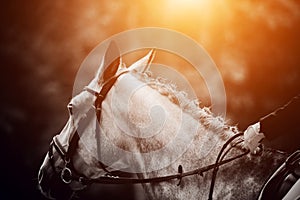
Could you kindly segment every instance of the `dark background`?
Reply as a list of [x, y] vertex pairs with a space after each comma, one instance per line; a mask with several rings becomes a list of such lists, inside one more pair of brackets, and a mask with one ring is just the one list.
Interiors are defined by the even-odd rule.
[[[300, 92], [300, 40], [300, 4], [297, 0], [236, 1], [232, 0], [220, 1], [200, 1], [192, 0], [180, 2], [168, 0], [160, 1], [123, 1], [119, 0], [103, 1], [32, 1], [0, 1], [0, 51], [1, 71], [0, 80], [1, 96], [0, 101], [1, 175], [0, 199], [43, 199], [37, 188], [37, 172], [53, 135], [59, 132], [67, 120], [66, 106], [72, 95], [73, 83], [78, 69], [82, 61], [95, 46], [112, 35], [129, 29], [148, 26], [164, 27], [179, 31], [191, 37], [205, 48], [219, 68], [225, 84], [227, 99], [227, 120], [243, 130], [250, 124], [282, 105]], [[103, 188], [98, 194], [95, 190], [93, 195], [112, 195], [117, 192], [113, 190], [104, 192]], [[130, 188], [125, 190], [129, 199], [134, 197]], [[198, 94], [199, 98], [205, 99], [207, 94]], [[299, 120], [292, 117], [285, 120]]]

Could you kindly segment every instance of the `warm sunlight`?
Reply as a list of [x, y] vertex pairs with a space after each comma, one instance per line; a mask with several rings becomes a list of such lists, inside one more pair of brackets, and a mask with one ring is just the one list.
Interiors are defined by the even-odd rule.
[[205, 5], [210, 3], [212, 1], [210, 0], [167, 0], [166, 3], [169, 4], [170, 7], [175, 7], [173, 8], [177, 7], [179, 9], [194, 8], [200, 6], [205, 6]]
[[168, 11], [168, 14], [174, 15], [179, 15], [184, 13], [197, 12], [201, 12], [209, 9], [210, 3], [211, 5], [213, 1], [207, 0], [166, 0], [165, 3], [166, 10]]
[[[217, 23], [219, 23], [214, 20], [222, 13], [226, 15], [228, 13], [224, 13], [224, 10], [226, 10], [226, 5], [220, 1], [212, 0], [165, 0], [164, 7], [164, 13], [167, 13], [167, 15], [164, 15], [163, 18], [166, 22], [167, 25], [177, 26], [184, 31], [192, 32], [194, 33], [198, 31], [194, 29], [202, 28], [209, 29]], [[227, 16], [222, 16], [223, 18]]]

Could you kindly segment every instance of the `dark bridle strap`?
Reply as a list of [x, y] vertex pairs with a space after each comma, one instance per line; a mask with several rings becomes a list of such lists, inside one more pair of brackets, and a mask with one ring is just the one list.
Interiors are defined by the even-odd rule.
[[96, 109], [96, 114], [98, 123], [96, 123], [96, 132], [97, 150], [98, 154], [99, 162], [98, 162], [101, 168], [107, 173], [111, 173], [111, 172], [107, 170], [107, 166], [101, 162], [101, 154], [100, 152], [101, 148], [101, 144], [99, 124], [101, 120], [101, 113], [102, 103], [105, 98], [112, 87], [120, 76], [126, 73], [128, 73], [128, 71], [124, 71], [112, 77], [105, 82], [99, 94], [96, 94], [96, 100], [94, 105]]
[[87, 184], [97, 183], [108, 184], [132, 184], [151, 183], [164, 182], [169, 181], [175, 179], [181, 179], [184, 177], [195, 175], [200, 175], [202, 176], [204, 172], [208, 171], [215, 168], [228, 163], [239, 158], [249, 153], [245, 152], [241, 154], [232, 158], [227, 159], [219, 162], [217, 164], [213, 164], [200, 168], [186, 172], [170, 175], [157, 177], [141, 179], [135, 178], [130, 178], [114, 176], [110, 176], [108, 175], [102, 176], [96, 179], [83, 178], [81, 179], [82, 183]]
[[[129, 71], [124, 71], [112, 77], [105, 82], [100, 92], [98, 93], [91, 89], [85, 86], [85, 90], [91, 93], [96, 96], [96, 100], [94, 105], [96, 109], [96, 114], [98, 122], [100, 123], [101, 111], [102, 103], [107, 94], [110, 90], [118, 78], [122, 75], [128, 72]], [[68, 148], [66, 153], [64, 154], [65, 156], [65, 161], [69, 162], [69, 163], [67, 167], [75, 171], [74, 166], [71, 164], [74, 162], [70, 162], [72, 158], [76, 151], [80, 137], [77, 131], [75, 131], [71, 140]], [[100, 160], [99, 163], [101, 167], [105, 172], [110, 173], [106, 168], [107, 168]], [[101, 148], [100, 147], [99, 139], [97, 139], [98, 145], [97, 143], [97, 148]], [[96, 134], [98, 138], [100, 134], [96, 133]], [[97, 123], [97, 127], [95, 128], [99, 128]], [[97, 149], [98, 153], [100, 149]]]
[[[75, 169], [73, 165], [72, 158], [76, 151], [80, 137], [77, 131], [77, 129], [73, 134], [67, 150], [65, 150], [55, 136], [50, 144], [48, 152], [48, 154], [51, 166], [54, 172], [61, 175], [61, 179], [67, 184], [69, 184], [72, 180], [76, 180], [80, 182], [84, 182], [85, 177], [80, 175], [79, 174]], [[91, 93], [96, 96], [95, 106], [96, 110], [96, 113], [98, 122], [100, 122], [101, 110], [101, 105], [104, 99], [111, 88], [119, 77], [123, 74], [128, 72], [129, 71], [124, 71], [114, 76], [109, 79], [104, 83], [100, 93], [98, 93], [90, 88], [86, 87], [83, 89]], [[65, 165], [61, 172], [57, 172], [56, 169], [53, 156], [53, 146], [59, 155], [63, 160]], [[101, 162], [99, 162], [104, 171], [108, 172], [105, 165]]]
[[78, 146], [79, 139], [80, 139], [79, 135], [77, 131], [74, 132], [76, 133], [74, 133], [70, 143], [68, 149], [66, 153], [66, 158], [64, 159], [68, 160], [71, 160], [76, 151], [77, 146]]
[[[223, 152], [224, 152], [228, 145], [230, 145], [232, 141], [239, 137], [243, 136], [243, 133], [238, 133], [227, 140], [225, 144], [223, 146], [218, 155], [215, 163], [215, 167], [213, 169], [211, 184], [210, 186], [209, 197], [209, 198], [207, 199], [212, 200], [213, 196], [213, 192], [216, 178], [219, 167], [218, 163], [222, 162], [222, 160], [226, 155], [229, 152], [227, 151], [222, 157]], [[246, 154], [250, 152], [248, 149], [245, 153]]]
[[63, 159], [66, 155], [66, 152], [60, 143], [59, 141], [58, 143], [57, 136], [56, 136], [54, 137], [53, 138], [52, 143], [54, 144], [52, 144], [55, 148], [55, 149], [59, 154]]
[[100, 123], [101, 110], [102, 104], [103, 101], [114, 84], [118, 78], [122, 75], [126, 73], [128, 73], [128, 71], [124, 71], [112, 77], [105, 82], [100, 92], [95, 94], [96, 98], [95, 105], [97, 117], [98, 122]]
[[[108, 175], [100, 176], [99, 178], [91, 179], [77, 173], [74, 168], [70, 166], [71, 171], [72, 171], [70, 179], [73, 181], [77, 181], [83, 184], [84, 185], [89, 185], [93, 183], [110, 184], [136, 184], [147, 183], [164, 182], [169, 181], [174, 179], [178, 179], [180, 180], [184, 177], [186, 177], [194, 175], [199, 175], [203, 176], [203, 173], [216, 168], [244, 156], [250, 152], [246, 151], [241, 154], [234, 157], [223, 160], [210, 165], [186, 172], [179, 173], [171, 175], [157, 177], [141, 179], [137, 178], [131, 178]], [[53, 144], [54, 148], [57, 145], [52, 142], [50, 146], [51, 149]], [[48, 152], [52, 152], [52, 149], [51, 151]]]
[[[249, 151], [245, 151], [245, 152], [231, 158], [225, 159], [227, 160], [222, 160], [210, 165], [186, 172], [183, 172], [171, 175], [157, 177], [141, 179], [137, 178], [131, 178], [115, 176], [110, 174], [104, 175], [94, 179], [88, 178], [84, 176], [79, 174], [73, 167], [74, 166], [68, 166], [71, 171], [71, 177], [68, 177], [73, 181], [77, 181], [83, 184], [84, 185], [88, 185], [93, 183], [110, 184], [138, 184], [145, 183], [164, 182], [169, 181], [174, 179], [178, 179], [180, 180], [184, 177], [195, 175], [199, 175], [203, 176], [203, 173], [208, 171], [212, 169], [215, 169], [221, 166], [246, 155], [250, 152]], [[228, 144], [234, 139], [239, 136], [241, 134], [237, 134], [230, 138], [224, 145], [222, 149], [225, 149]], [[55, 144], [52, 140], [50, 147], [49, 152], [52, 156], [52, 151], [53, 145], [56, 149], [58, 147], [56, 147], [58, 140]], [[73, 136], [77, 137], [78, 133]], [[73, 162], [68, 162], [71, 163]]]

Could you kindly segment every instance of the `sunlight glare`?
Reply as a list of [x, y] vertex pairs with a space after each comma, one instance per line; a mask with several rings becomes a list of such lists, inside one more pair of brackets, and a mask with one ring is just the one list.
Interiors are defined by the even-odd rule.
[[217, 0], [165, 0], [164, 2], [163, 9], [164, 13], [167, 13], [167, 15], [163, 15], [163, 19], [166, 25], [171, 26], [177, 26], [177, 30], [196, 33], [196, 29], [200, 27], [204, 27], [208, 25], [214, 24], [213, 16], [218, 13], [215, 5]]
[[195, 19], [201, 20], [205, 20], [211, 16], [213, 11], [212, 9], [214, 2], [213, 0], [165, 0], [165, 10], [168, 14], [168, 18], [178, 22], [183, 20], [186, 22], [193, 23], [192, 21], [197, 20]]
[[172, 10], [177, 10], [177, 12], [180, 12], [180, 10], [187, 10], [194, 9], [198, 8], [198, 9], [202, 7], [207, 5], [210, 1], [211, 0], [166, 0], [166, 5]]

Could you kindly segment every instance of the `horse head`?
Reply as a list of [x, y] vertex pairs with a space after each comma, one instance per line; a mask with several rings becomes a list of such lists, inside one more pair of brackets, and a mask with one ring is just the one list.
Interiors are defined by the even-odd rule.
[[[45, 196], [51, 199], [66, 199], [72, 196], [74, 191], [78, 191], [83, 189], [87, 186], [78, 180], [66, 180], [66, 176], [70, 175], [68, 170], [64, 170], [66, 165], [69, 161], [66, 155], [76, 131], [80, 129], [80, 133], [92, 131], [85, 126], [82, 126], [83, 121], [90, 121], [95, 123], [97, 112], [95, 106], [105, 100], [105, 96], [99, 97], [100, 93], [104, 90], [108, 93], [110, 88], [106, 89], [107, 86], [112, 87], [115, 83], [117, 86], [118, 82], [117, 79], [127, 72], [128, 76], [132, 73], [143, 73], [148, 69], [153, 58], [154, 52], [152, 49], [147, 55], [131, 65], [130, 67], [126, 68], [123, 62], [118, 48], [114, 41], [111, 41], [101, 61], [101, 63], [95, 76], [91, 82], [79, 94], [72, 98], [67, 107], [69, 112], [69, 119], [62, 131], [54, 137], [50, 145], [49, 149], [39, 170], [38, 177], [39, 188]], [[84, 166], [85, 162], [81, 159], [84, 156], [75, 150], [72, 164], [75, 169]], [[102, 170], [97, 165], [94, 169], [89, 166], [89, 170], [85, 171], [85, 175], [94, 176], [100, 175]], [[90, 158], [90, 154], [86, 156]], [[100, 102], [96, 102], [100, 99], [101, 98]], [[113, 82], [112, 79], [116, 79]]]

